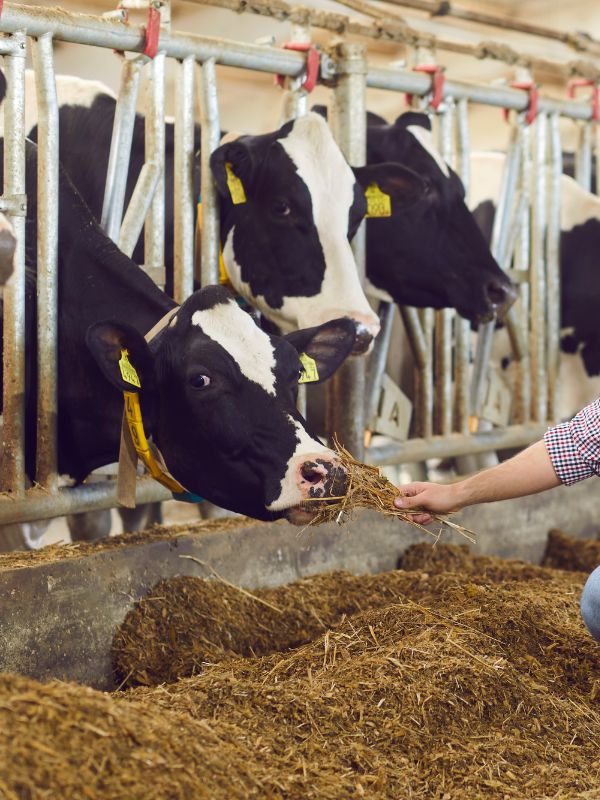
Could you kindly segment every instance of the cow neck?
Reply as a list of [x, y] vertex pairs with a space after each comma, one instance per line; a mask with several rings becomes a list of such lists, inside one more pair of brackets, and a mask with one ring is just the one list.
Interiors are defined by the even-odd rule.
[[[169, 472], [162, 454], [156, 445], [147, 439], [144, 427], [142, 413], [138, 393], [134, 391], [124, 391], [124, 410], [121, 431], [117, 485], [117, 499], [120, 504], [131, 508], [135, 507], [135, 489], [138, 459], [142, 461], [152, 478], [171, 491], [174, 499], [187, 502], [201, 502], [203, 498], [185, 489]], [[180, 306], [174, 306], [144, 336], [149, 344], [169, 323]]]

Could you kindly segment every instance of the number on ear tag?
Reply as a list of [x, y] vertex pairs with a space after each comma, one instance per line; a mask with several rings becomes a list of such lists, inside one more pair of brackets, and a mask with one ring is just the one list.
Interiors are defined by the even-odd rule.
[[229, 189], [231, 198], [233, 205], [242, 204], [246, 202], [246, 194], [242, 182], [239, 177], [237, 177], [233, 171], [232, 165], [230, 162], [226, 162], [225, 166], [226, 172], [227, 185]]
[[388, 217], [392, 216], [391, 200], [391, 196], [383, 192], [376, 183], [371, 183], [365, 191], [365, 195], [367, 202], [367, 218]]
[[304, 369], [298, 380], [299, 384], [315, 382], [319, 380], [319, 376], [316, 361], [307, 354], [302, 352], [299, 357]]
[[139, 388], [141, 388], [140, 380], [136, 370], [130, 362], [128, 358], [128, 349], [121, 349], [121, 357], [119, 361], [119, 366], [121, 374], [123, 380]]

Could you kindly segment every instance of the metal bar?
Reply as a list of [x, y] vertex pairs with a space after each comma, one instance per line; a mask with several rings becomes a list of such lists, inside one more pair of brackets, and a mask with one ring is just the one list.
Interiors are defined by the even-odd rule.
[[8, 220], [12, 224], [16, 240], [13, 274], [3, 289], [3, 421], [2, 490], [18, 495], [24, 491], [25, 483], [25, 238], [26, 185], [25, 180], [25, 132], [24, 128], [26, 40], [23, 33], [15, 33], [13, 39], [16, 50], [5, 57], [4, 70], [7, 83], [6, 96], [4, 102], [4, 197], [19, 196], [23, 198], [20, 213], [8, 213]]
[[[332, 127], [340, 148], [352, 166], [363, 166], [366, 162], [366, 90], [365, 83], [366, 65], [364, 44], [342, 43], [336, 46], [337, 80], [334, 92]], [[328, 431], [330, 435], [335, 433], [340, 441], [358, 460], [362, 460], [364, 449], [365, 411], [365, 358], [355, 357], [344, 364], [328, 383], [326, 400]], [[355, 237], [352, 245], [359, 274], [364, 283], [365, 269], [365, 225], [364, 220]]]
[[501, 17], [458, 7], [450, 3], [441, 3], [437, 0], [387, 0], [393, 5], [425, 11], [437, 17], [451, 17], [492, 27], [510, 30], [542, 38], [556, 40], [573, 47], [578, 51], [585, 51], [589, 50], [595, 55], [600, 55], [600, 42], [587, 35], [566, 32], [544, 27], [527, 22], [508, 17]]
[[547, 200], [546, 192], [547, 115], [539, 114], [535, 123], [533, 167], [532, 215], [531, 238], [530, 283], [531, 291], [530, 322], [531, 333], [530, 338], [531, 371], [532, 377], [532, 419], [536, 422], [546, 421], [547, 417], [547, 380], [545, 350], [545, 320], [546, 314], [545, 261], [546, 209]]
[[454, 353], [455, 363], [454, 419], [454, 429], [458, 432], [466, 435], [469, 430], [469, 403], [468, 384], [471, 331], [470, 322], [456, 315], [454, 320], [455, 326], [455, 349]]
[[[506, 87], [481, 85], [464, 81], [447, 80], [444, 84], [443, 97], [453, 97], [456, 102], [462, 99], [477, 103], [520, 111], [527, 110], [529, 103], [529, 96], [526, 91]], [[417, 73], [393, 69], [369, 67], [367, 75], [367, 87], [402, 92], [406, 92], [422, 96], [431, 92], [431, 80], [429, 76]], [[540, 111], [559, 113], [562, 116], [575, 119], [590, 120], [592, 115], [591, 105], [576, 101], [556, 99], [540, 96], [538, 107]]]
[[546, 320], [545, 335], [548, 391], [548, 419], [554, 421], [558, 416], [558, 383], [560, 348], [560, 247], [561, 226], [560, 222], [562, 163], [562, 153], [560, 133], [560, 121], [558, 115], [553, 114], [549, 118], [549, 146], [550, 178], [548, 212], [548, 224], [546, 248]]
[[[46, 33], [52, 34], [55, 40], [91, 45], [122, 51], [142, 53], [146, 44], [143, 28], [126, 24], [123, 20], [106, 18], [40, 6], [24, 6], [19, 3], [5, 2], [0, 20], [0, 31], [10, 33], [24, 29], [29, 36], [38, 37]], [[212, 58], [224, 65], [285, 75], [298, 76], [304, 71], [305, 55], [297, 52], [228, 40], [177, 33], [173, 34], [161, 31], [160, 40], [160, 49], [166, 56], [180, 60], [192, 55], [200, 63]]]
[[109, 237], [116, 242], [119, 236], [123, 215], [132, 140], [133, 136], [141, 66], [141, 61], [125, 59], [123, 60], [119, 93], [116, 105], [101, 219], [101, 226]]
[[[308, 112], [308, 92], [301, 86], [303, 78], [292, 78], [288, 77], [284, 79], [284, 95], [282, 101], [282, 105], [281, 124], [304, 115]], [[290, 41], [298, 43], [311, 43], [311, 38], [310, 27], [305, 25], [296, 24], [292, 24], [291, 31]]]
[[165, 159], [165, 131], [164, 122], [165, 90], [164, 86], [165, 56], [160, 51], [151, 62], [147, 86], [147, 102], [145, 120], [145, 160], [156, 164], [160, 172], [152, 203], [146, 219], [144, 230], [144, 267], [150, 270], [164, 268], [165, 232], [164, 207], [165, 189], [164, 171]]
[[368, 362], [366, 386], [365, 418], [367, 427], [372, 426], [377, 410], [381, 385], [386, 366], [393, 325], [394, 313], [394, 303], [382, 301], [379, 305], [380, 332], [375, 340]]
[[579, 123], [579, 139], [576, 153], [575, 178], [580, 185], [587, 191], [591, 191], [592, 173], [592, 149], [593, 133], [597, 123], [593, 122]]
[[396, 442], [369, 448], [366, 454], [368, 463], [379, 466], [392, 465], [426, 460], [430, 458], [441, 458], [472, 454], [478, 454], [498, 450], [525, 446], [539, 440], [543, 435], [547, 427], [545, 424], [513, 425], [500, 429], [476, 433], [472, 435], [452, 434], [448, 436], [436, 436], [425, 439], [411, 439], [405, 442]]
[[176, 108], [175, 131], [174, 188], [174, 298], [177, 303], [181, 303], [192, 294], [194, 287], [194, 191], [193, 186], [194, 146], [194, 82], [195, 60], [191, 56], [181, 62], [175, 92]]
[[38, 388], [37, 405], [36, 481], [47, 490], [54, 491], [57, 486], [57, 347], [58, 325], [58, 236], [59, 120], [53, 57], [53, 42], [50, 34], [45, 34], [32, 44], [32, 54], [36, 85], [38, 116], [38, 162], [37, 293], [38, 350], [37, 379]]
[[146, 217], [150, 208], [161, 173], [161, 169], [157, 164], [150, 162], [145, 162], [141, 170], [121, 226], [118, 241], [119, 249], [127, 256], [131, 257], [142, 231]]
[[219, 214], [219, 199], [210, 167], [210, 155], [219, 146], [220, 136], [220, 122], [216, 78], [215, 59], [210, 59], [202, 65], [201, 84], [201, 185], [202, 211], [201, 266], [200, 280], [202, 286], [218, 284], [219, 276], [220, 227]]
[[[72, 513], [80, 513], [108, 508], [117, 506], [116, 481], [102, 481], [81, 485], [74, 488], [62, 489], [52, 495], [37, 489], [32, 489], [19, 499], [0, 499], [0, 525], [18, 522], [25, 522], [51, 518]], [[146, 477], [138, 480], [136, 488], [136, 503], [141, 504], [171, 499], [171, 493], [150, 478]]]

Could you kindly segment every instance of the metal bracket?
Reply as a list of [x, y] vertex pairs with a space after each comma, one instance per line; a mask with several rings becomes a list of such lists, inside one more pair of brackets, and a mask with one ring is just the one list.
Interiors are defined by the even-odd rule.
[[591, 107], [592, 111], [591, 120], [597, 122], [600, 118], [600, 107], [599, 88], [598, 84], [591, 80], [583, 78], [577, 78], [569, 81], [567, 88], [567, 93], [569, 98], [574, 99], [577, 88], [587, 87], [591, 88], [592, 92], [591, 99]]
[[0, 196], [0, 212], [20, 217], [26, 217], [27, 213], [27, 194], [16, 194], [14, 195], [10, 195]]
[[[512, 88], [524, 90], [528, 91], [529, 95], [529, 103], [526, 109], [526, 114], [525, 119], [528, 124], [532, 124], [535, 120], [538, 114], [539, 96], [539, 87], [532, 81], [516, 81], [509, 84]], [[504, 108], [503, 111], [505, 121], [508, 121], [509, 109]]]
[[[436, 64], [421, 64], [413, 67], [413, 71], [425, 73], [431, 75], [431, 98], [428, 105], [434, 110], [438, 109], [443, 100], [445, 77], [444, 72], [445, 68]], [[412, 105], [413, 95], [412, 93], [405, 94], [407, 105]]]
[[[284, 49], [303, 52], [307, 52], [305, 75], [301, 88], [308, 93], [312, 92], [318, 82], [321, 54], [314, 44], [307, 42], [287, 42], [282, 45]], [[275, 75], [275, 84], [283, 88], [284, 84], [284, 76], [280, 75]]]

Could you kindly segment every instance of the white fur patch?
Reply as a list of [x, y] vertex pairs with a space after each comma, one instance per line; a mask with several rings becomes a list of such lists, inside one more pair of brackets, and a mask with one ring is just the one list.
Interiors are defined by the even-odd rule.
[[206, 335], [225, 349], [233, 358], [246, 378], [262, 387], [270, 395], [275, 395], [275, 371], [276, 361], [272, 344], [267, 334], [258, 328], [250, 316], [239, 308], [235, 300], [231, 299], [225, 304], [220, 303], [209, 309], [196, 311], [192, 316], [192, 324], [199, 326]]
[[449, 167], [439, 152], [434, 145], [433, 139], [431, 131], [419, 125], [410, 125], [406, 128], [417, 140], [435, 162], [446, 177], [450, 177]]
[[289, 415], [287, 415], [290, 423], [295, 429], [297, 443], [294, 453], [289, 461], [285, 475], [281, 482], [281, 490], [279, 496], [266, 508], [271, 511], [276, 511], [292, 507], [299, 504], [305, 499], [298, 485], [298, 471], [301, 462], [305, 461], [307, 456], [313, 456], [324, 455], [333, 456], [333, 452], [309, 436], [307, 432], [299, 422]]

